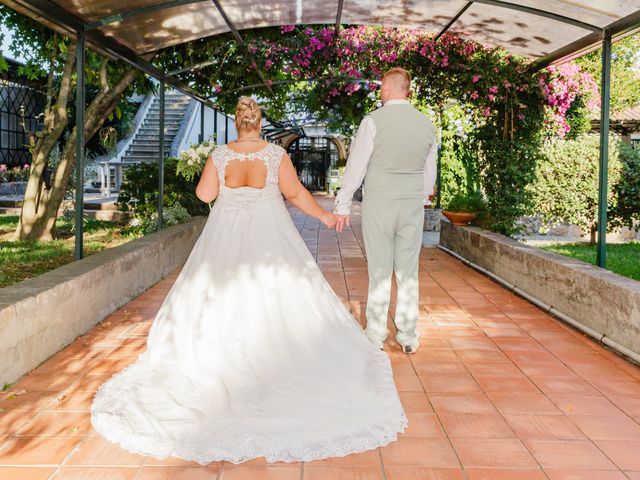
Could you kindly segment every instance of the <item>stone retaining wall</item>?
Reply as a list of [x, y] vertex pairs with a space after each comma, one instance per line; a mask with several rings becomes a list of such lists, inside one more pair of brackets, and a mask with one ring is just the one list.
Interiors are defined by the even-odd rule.
[[0, 289], [0, 385], [12, 382], [35, 367], [93, 327], [102, 319], [156, 283], [185, 262], [208, 217], [198, 216], [186, 223], [170, 227], [119, 246], [102, 251], [25, 281]]
[[2, 182], [0, 185], [0, 195], [5, 196], [24, 196], [26, 190], [27, 182]]
[[546, 251], [521, 243], [499, 234], [468, 226], [460, 227], [444, 221], [441, 225], [440, 244], [510, 283], [524, 292], [588, 328], [600, 334], [603, 342], [621, 345], [623, 353], [631, 354], [636, 359], [640, 354], [640, 282], [621, 276], [598, 267], [551, 252]]

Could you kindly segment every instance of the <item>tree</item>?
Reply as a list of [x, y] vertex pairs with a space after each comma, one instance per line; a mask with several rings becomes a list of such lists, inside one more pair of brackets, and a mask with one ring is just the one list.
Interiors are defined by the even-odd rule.
[[[595, 243], [598, 224], [598, 179], [599, 157], [599, 136], [587, 134], [574, 139], [557, 139], [546, 144], [544, 150], [545, 159], [539, 162], [536, 180], [531, 186], [536, 212], [542, 213], [545, 223], [550, 224], [565, 221], [581, 227], [590, 233], [591, 244]], [[612, 229], [622, 223], [627, 214], [618, 210], [617, 186], [621, 180], [621, 141], [611, 136], [609, 142], [609, 162], [608, 177], [611, 188], [608, 195], [608, 230]], [[633, 190], [638, 191], [638, 180], [629, 178], [627, 183], [631, 193], [626, 200], [627, 206], [632, 202]]]
[[[12, 52], [27, 55], [27, 65], [20, 70], [31, 78], [46, 76], [47, 80], [46, 104], [44, 111], [42, 128], [35, 132], [28, 132], [29, 149], [32, 157], [31, 168], [18, 226], [14, 234], [15, 240], [52, 240], [55, 235], [55, 221], [68, 183], [75, 167], [76, 127], [70, 114], [76, 85], [75, 65], [76, 59], [76, 39], [63, 36], [20, 14], [0, 4], [0, 24], [12, 31], [13, 39], [9, 47]], [[84, 137], [86, 143], [98, 132], [106, 120], [112, 116], [123, 96], [134, 91], [147, 92], [153, 87], [140, 73], [122, 62], [114, 62], [87, 49], [85, 70], [86, 84], [96, 86], [96, 92], [93, 98], [88, 98], [85, 110]], [[50, 161], [50, 156], [56, 145], [60, 146], [61, 153], [48, 188], [45, 183], [45, 171]]]
[[[640, 35], [636, 34], [617, 41], [612, 45], [611, 68], [611, 101], [610, 105], [611, 115], [640, 104]], [[601, 48], [576, 60], [577, 64], [581, 65], [583, 69], [590, 73], [593, 78], [599, 81], [601, 74]]]

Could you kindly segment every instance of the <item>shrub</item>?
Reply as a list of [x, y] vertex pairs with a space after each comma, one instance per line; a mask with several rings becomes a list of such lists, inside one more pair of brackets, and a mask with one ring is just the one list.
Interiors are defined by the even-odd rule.
[[486, 205], [484, 198], [479, 193], [475, 192], [471, 194], [462, 191], [458, 191], [449, 201], [447, 205], [446, 210], [454, 212], [470, 212], [481, 213], [485, 211]]
[[6, 164], [0, 164], [0, 183], [6, 182], [10, 182], [27, 181], [29, 176], [29, 170], [30, 166], [26, 164], [21, 167], [15, 166], [9, 169]]
[[[130, 234], [135, 233], [148, 234], [157, 231], [158, 217], [157, 211], [143, 218], [137, 218], [128, 226], [123, 229], [123, 234]], [[191, 217], [187, 210], [178, 202], [166, 208], [163, 208], [163, 228], [169, 227], [175, 225], [188, 221]]]
[[[159, 192], [158, 187], [158, 163], [143, 163], [129, 167], [125, 172], [124, 177], [117, 203], [119, 210], [130, 211], [136, 217], [142, 219], [150, 218], [157, 210]], [[165, 159], [164, 178], [164, 212], [171, 206], [178, 203], [191, 215], [207, 215], [209, 211], [209, 206], [196, 197], [195, 190], [199, 178], [186, 179], [182, 176], [176, 174], [178, 159], [174, 157], [169, 157]]]
[[621, 142], [619, 145], [619, 154], [621, 165], [620, 175], [617, 183], [612, 185], [613, 194], [617, 200], [613, 215], [612, 224], [615, 226], [626, 226], [630, 228], [638, 229], [640, 225], [640, 149], [635, 149], [628, 143]]
[[[595, 234], [598, 227], [599, 135], [580, 135], [576, 139], [558, 140], [547, 143], [544, 148], [545, 159], [538, 166], [536, 180], [531, 186], [536, 211], [542, 215], [544, 222], [548, 225], [564, 221], [577, 225], [591, 233], [591, 240], [595, 242]], [[611, 230], [622, 225], [632, 226], [633, 221], [640, 219], [640, 152], [634, 151], [630, 146], [611, 135], [609, 143], [607, 215], [608, 219], [607, 228]]]

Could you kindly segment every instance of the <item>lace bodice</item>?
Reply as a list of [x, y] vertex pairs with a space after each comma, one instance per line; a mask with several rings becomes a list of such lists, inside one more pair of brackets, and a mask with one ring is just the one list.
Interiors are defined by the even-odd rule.
[[279, 165], [285, 151], [282, 147], [269, 142], [266, 146], [256, 152], [246, 153], [237, 152], [231, 149], [226, 145], [222, 145], [216, 148], [212, 155], [212, 159], [217, 169], [221, 188], [226, 187], [225, 180], [225, 170], [228, 163], [233, 160], [245, 161], [248, 160], [260, 160], [264, 162], [267, 170], [265, 184], [265, 188], [271, 185], [278, 185], [279, 171]]

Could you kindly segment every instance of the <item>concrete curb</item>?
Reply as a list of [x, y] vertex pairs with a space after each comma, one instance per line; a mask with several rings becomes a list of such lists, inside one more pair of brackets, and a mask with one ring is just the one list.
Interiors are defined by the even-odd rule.
[[93, 327], [106, 316], [131, 300], [183, 264], [204, 227], [207, 217], [197, 216], [186, 223], [170, 227], [119, 246], [99, 252], [28, 280], [0, 289], [0, 384], [12, 382], [35, 367]]

